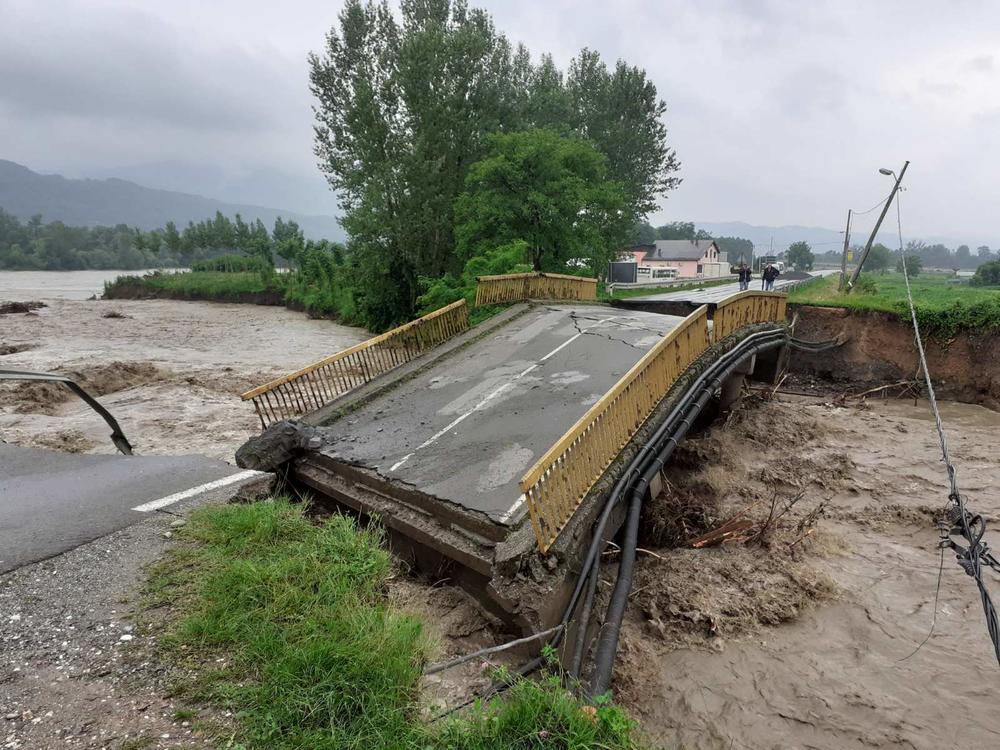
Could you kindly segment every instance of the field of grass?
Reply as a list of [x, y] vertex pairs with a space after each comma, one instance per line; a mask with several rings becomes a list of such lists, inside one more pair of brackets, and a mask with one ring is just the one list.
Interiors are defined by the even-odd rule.
[[[939, 337], [948, 337], [960, 332], [1000, 332], [1000, 288], [973, 287], [966, 283], [953, 283], [951, 274], [922, 274], [910, 280], [919, 321], [922, 332]], [[910, 318], [903, 275], [899, 273], [863, 274], [854, 290], [846, 294], [838, 291], [838, 276], [833, 275], [812, 281], [789, 292], [789, 302], [802, 304], [892, 313], [909, 322]]]
[[188, 710], [202, 704], [233, 712], [238, 730], [228, 746], [266, 748], [446, 750], [489, 748], [493, 750], [602, 748], [617, 750], [640, 747], [635, 725], [620, 709], [605, 702], [589, 712], [562, 686], [558, 676], [549, 675], [538, 681], [520, 680], [501, 697], [435, 724], [419, 719], [419, 681], [424, 664], [432, 654], [422, 621], [389, 605], [385, 591], [392, 564], [379, 530], [359, 528], [352, 519], [340, 515], [318, 524], [305, 517], [300, 506], [279, 500], [254, 504], [209, 506], [195, 512], [181, 533], [187, 542], [151, 571], [145, 598], [148, 618], [162, 617], [159, 607], [169, 605], [169, 624], [161, 639], [164, 658], [186, 675], [176, 687]]

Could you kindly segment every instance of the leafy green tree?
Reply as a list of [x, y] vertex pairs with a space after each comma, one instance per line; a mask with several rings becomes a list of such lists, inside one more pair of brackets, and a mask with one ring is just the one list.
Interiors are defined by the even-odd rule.
[[424, 279], [460, 274], [467, 258], [456, 251], [455, 200], [464, 190], [469, 166], [485, 157], [491, 133], [543, 129], [590, 140], [606, 158], [606, 171], [626, 197], [613, 223], [615, 232], [642, 219], [660, 193], [677, 185], [677, 158], [667, 145], [662, 116], [666, 108], [643, 71], [620, 62], [610, 70], [593, 51], [583, 50], [564, 75], [546, 55], [534, 66], [525, 47], [515, 47], [494, 28], [490, 15], [456, 0], [405, 0], [396, 11], [385, 2], [347, 0], [321, 54], [310, 55], [310, 87], [317, 100], [316, 151], [329, 182], [338, 193], [355, 273], [358, 309], [364, 323], [379, 329], [412, 316]]
[[980, 260], [985, 262], [990, 260], [992, 254], [990, 248], [986, 245], [982, 245], [977, 248], [977, 253]]
[[606, 159], [589, 143], [573, 138], [564, 138], [550, 129], [492, 135], [490, 154], [470, 167], [465, 191], [456, 201], [456, 232], [460, 252], [465, 259], [484, 254], [491, 248], [522, 241], [527, 249], [527, 259], [535, 270], [564, 270], [566, 261], [572, 258], [589, 258], [593, 268], [601, 267], [625, 238], [628, 228], [622, 217], [625, 201], [621, 185], [607, 178]]
[[165, 248], [172, 257], [186, 263], [190, 262], [190, 258], [176, 225], [173, 221], [168, 221], [164, 227], [163, 234], [163, 243]]
[[970, 284], [974, 286], [1000, 286], [1000, 261], [992, 261], [980, 265], [971, 279]]
[[[918, 276], [923, 267], [923, 262], [919, 255], [905, 254], [906, 272], [911, 277]], [[896, 271], [902, 273], [904, 269], [904, 258], [898, 258], [896, 265]]]
[[884, 274], [892, 266], [893, 256], [893, 252], [883, 244], [877, 242], [871, 248], [867, 259], [865, 263], [865, 270], [872, 272], [877, 272]]
[[970, 265], [972, 260], [971, 253], [969, 246], [963, 244], [958, 247], [955, 252], [955, 259], [959, 267], [966, 267]]
[[656, 229], [646, 222], [639, 222], [635, 224], [627, 242], [632, 245], [652, 244], [657, 238]]
[[696, 229], [693, 222], [673, 222], [656, 228], [656, 238], [660, 240], [679, 240], [684, 239], [691, 240], [695, 240], [697, 235]]
[[284, 221], [281, 217], [277, 217], [271, 234], [274, 253], [292, 263], [299, 263], [305, 248], [305, 240], [301, 230], [295, 221]]
[[679, 186], [680, 180], [674, 175], [680, 165], [675, 153], [667, 144], [667, 131], [664, 123], [666, 104], [659, 97], [655, 86], [643, 70], [619, 59], [613, 70], [609, 69], [595, 50], [585, 49], [570, 63], [567, 86], [575, 105], [574, 132], [593, 142], [606, 157], [609, 177], [622, 185], [626, 205], [634, 221], [656, 209], [658, 196]]
[[810, 246], [806, 241], [799, 241], [791, 244], [785, 253], [785, 262], [801, 272], [812, 270], [814, 264], [815, 258]]

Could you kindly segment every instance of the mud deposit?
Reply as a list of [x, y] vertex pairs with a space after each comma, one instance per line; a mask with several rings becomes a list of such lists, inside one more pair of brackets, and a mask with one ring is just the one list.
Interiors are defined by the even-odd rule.
[[[139, 454], [199, 453], [231, 462], [235, 449], [260, 427], [251, 405], [240, 401], [240, 392], [367, 338], [366, 331], [310, 318], [281, 308], [161, 300], [116, 302], [48, 299], [45, 306], [26, 313], [5, 314], [0, 321], [0, 368], [50, 371], [72, 376], [113, 413]], [[74, 452], [114, 453], [105, 423], [64, 387], [45, 383], [0, 384], [0, 438], [12, 444], [40, 446]]]
[[[702, 438], [688, 441], [666, 473], [671, 483], [647, 510], [639, 565], [616, 672], [615, 692], [635, 713], [652, 739], [670, 748], [807, 748], [1000, 746], [1000, 717], [993, 708], [1000, 679], [975, 585], [946, 555], [934, 636], [911, 656], [930, 629], [939, 559], [934, 521], [947, 499], [947, 485], [927, 405], [896, 401], [844, 406], [782, 396], [778, 401], [750, 402]], [[974, 509], [994, 519], [1000, 516], [1000, 415], [977, 406], [944, 403], [944, 414], [961, 486]], [[693, 550], [686, 541], [735, 517], [753, 522], [730, 543]], [[765, 534], [756, 537], [774, 502], [779, 511], [792, 499], [795, 503]], [[989, 573], [995, 597], [1000, 597], [1000, 580]]]
[[[796, 335], [806, 340], [821, 341], [840, 338], [845, 344], [817, 355], [799, 351], [792, 358], [790, 367], [793, 372], [857, 386], [867, 383], [872, 386], [915, 380], [918, 376], [919, 361], [911, 326], [895, 316], [883, 313], [797, 305], [789, 307], [798, 316]], [[924, 345], [939, 398], [946, 398], [1000, 409], [1000, 335], [960, 333], [951, 338], [927, 337]]]

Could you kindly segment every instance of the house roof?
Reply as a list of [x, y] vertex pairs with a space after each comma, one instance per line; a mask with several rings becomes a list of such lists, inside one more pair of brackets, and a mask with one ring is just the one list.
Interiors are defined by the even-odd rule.
[[646, 252], [643, 260], [652, 261], [691, 261], [700, 260], [708, 251], [710, 246], [714, 244], [714, 240], [658, 240], [652, 245], [641, 246]]

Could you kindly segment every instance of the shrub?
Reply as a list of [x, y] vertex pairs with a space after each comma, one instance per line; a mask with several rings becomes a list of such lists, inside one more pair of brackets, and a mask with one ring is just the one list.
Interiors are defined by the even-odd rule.
[[969, 283], [974, 286], [1000, 286], [1000, 261], [992, 261], [983, 264], [978, 267]]
[[249, 272], [266, 272], [271, 269], [262, 258], [230, 254], [195, 262], [191, 267], [192, 272], [224, 272], [228, 273]]

